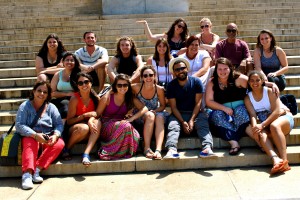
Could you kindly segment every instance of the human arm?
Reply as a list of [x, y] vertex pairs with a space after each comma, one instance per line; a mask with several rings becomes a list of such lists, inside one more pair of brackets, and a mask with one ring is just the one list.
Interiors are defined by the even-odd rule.
[[61, 72], [56, 72], [51, 81], [51, 87], [52, 91], [51, 96], [57, 98], [68, 97], [73, 95], [73, 92], [68, 92], [58, 91], [57, 89], [57, 85], [59, 81], [59, 73]]
[[275, 77], [281, 75], [283, 75], [288, 72], [288, 63], [285, 52], [284, 52], [282, 48], [278, 47], [276, 49], [276, 54], [280, 62], [281, 67], [278, 71], [271, 73], [270, 72], [267, 76]]
[[197, 116], [201, 108], [201, 103], [203, 94], [201, 93], [197, 93], [195, 97], [195, 106], [192, 113], [190, 120], [188, 122], [189, 128], [189, 132], [193, 132], [192, 131], [194, 128], [194, 123]]
[[257, 123], [257, 116], [252, 104], [250, 100], [248, 95], [247, 95], [244, 100], [244, 103], [247, 110], [249, 114], [251, 127], [252, 134], [255, 140], [255, 141], [259, 141], [259, 137], [261, 134], [263, 129], [262, 125]]
[[[203, 53], [205, 52], [206, 55], [207, 53], [207, 57], [204, 57], [202, 60], [202, 65], [200, 69], [195, 73], [191, 76], [197, 77], [200, 77], [207, 73], [208, 69], [209, 71], [211, 59], [208, 53], [207, 52], [207, 51], [202, 51]], [[201, 51], [200, 49], [199, 54]]]
[[266, 81], [268, 80], [267, 77], [262, 70], [261, 65], [261, 52], [260, 48], [256, 48], [254, 51], [253, 57], [255, 70], [256, 70], [262, 73], [264, 77], [265, 82]]
[[42, 74], [54, 74], [59, 71], [63, 69], [63, 65], [61, 61], [57, 66], [54, 66], [46, 68], [44, 65], [43, 60], [40, 56], [36, 56], [35, 63], [36, 71], [37, 75]]
[[107, 67], [107, 73], [111, 81], [113, 82], [116, 76], [115, 71], [116, 67], [118, 66], [119, 62], [118, 58], [117, 58], [114, 56], [110, 61]]
[[166, 38], [166, 34], [155, 34], [153, 35], [150, 29], [146, 20], [142, 20], [138, 21], [135, 22], [139, 23], [142, 23], [144, 26], [145, 33], [147, 37], [148, 40], [153, 42], [157, 42], [156, 41], [161, 38]]
[[154, 110], [153, 112], [161, 112], [165, 109], [166, 105], [165, 95], [164, 88], [162, 86], [156, 85], [157, 89], [157, 93], [159, 102], [159, 107]]
[[150, 56], [147, 60], [146, 65], [152, 65], [152, 60], [153, 56]]
[[215, 101], [214, 98], [213, 83], [211, 78], [208, 83], [206, 87], [206, 95], [205, 97], [206, 105], [213, 110], [219, 110], [223, 111], [229, 115], [233, 115], [233, 111], [232, 109], [225, 106]]
[[180, 124], [181, 126], [182, 124], [183, 131], [187, 134], [189, 134], [190, 133], [189, 126], [188, 122], [185, 121], [181, 115], [181, 114], [178, 109], [176, 105], [176, 100], [175, 98], [172, 98], [168, 99], [169, 104], [171, 108], [172, 114], [176, 117]]
[[136, 98], [134, 96], [133, 103], [134, 101], [134, 105], [138, 110], [138, 112], [133, 115], [127, 119], [125, 119], [129, 122], [132, 122], [145, 114], [148, 110], [148, 108], [140, 101]]
[[199, 47], [202, 49], [206, 50], [210, 52], [214, 50], [215, 49], [218, 42], [219, 42], [220, 38], [218, 35], [214, 34], [213, 35], [213, 40], [211, 44], [205, 44], [200, 41], [201, 42]]
[[141, 68], [144, 66], [141, 55], [137, 55], [136, 58], [136, 60], [137, 68], [133, 74], [130, 79], [131, 82], [139, 82]]

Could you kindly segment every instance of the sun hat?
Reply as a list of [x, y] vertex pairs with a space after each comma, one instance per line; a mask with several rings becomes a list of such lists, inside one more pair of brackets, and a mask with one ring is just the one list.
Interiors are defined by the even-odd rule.
[[173, 73], [173, 69], [174, 63], [180, 61], [184, 63], [185, 63], [185, 64], [188, 69], [189, 72], [190, 68], [190, 64], [188, 60], [184, 58], [180, 57], [176, 57], [178, 58], [174, 58], [170, 60], [169, 65], [169, 70], [172, 74]]

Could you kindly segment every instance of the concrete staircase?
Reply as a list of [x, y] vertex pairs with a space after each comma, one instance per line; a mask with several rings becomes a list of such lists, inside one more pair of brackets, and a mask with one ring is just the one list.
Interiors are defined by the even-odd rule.
[[[138, 49], [144, 60], [154, 52], [154, 44], [148, 41], [144, 34], [143, 26], [134, 22], [146, 18], [153, 33], [160, 33], [165, 32], [176, 18], [181, 17], [186, 20], [191, 34], [199, 33], [199, 20], [203, 17], [209, 17], [213, 24], [213, 32], [225, 38], [225, 28], [228, 23], [235, 22], [238, 26], [240, 32], [239, 37], [247, 42], [251, 51], [253, 51], [259, 31], [264, 28], [270, 29], [274, 33], [279, 46], [283, 48], [287, 54], [290, 69], [286, 77], [288, 86], [283, 93], [296, 95], [298, 104], [300, 104], [300, 83], [299, 79], [300, 71], [300, 28], [299, 24], [300, 18], [300, 2], [296, 0], [246, 0], [242, 1], [238, 0], [189, 0], [190, 6], [190, 13], [167, 13], [101, 16], [101, 1], [87, 0], [60, 1], [56, 0], [0, 0], [0, 119], [0, 133], [6, 132], [14, 120], [18, 107], [28, 96], [36, 77], [34, 65], [35, 56], [48, 34], [53, 32], [58, 33], [68, 51], [73, 51], [83, 46], [82, 35], [86, 30], [92, 30], [96, 32], [98, 37], [98, 44], [108, 49], [109, 55], [114, 56], [116, 38], [122, 35], [132, 36], [136, 42]], [[74, 159], [70, 161], [58, 161], [43, 173], [47, 175], [65, 175], [72, 174], [105, 173], [163, 170], [170, 170], [208, 168], [237, 167], [267, 165], [271, 164], [271, 160], [257, 149], [255, 143], [246, 136], [241, 141], [242, 150], [239, 156], [228, 156], [228, 143], [214, 137], [215, 151], [219, 157], [212, 159], [202, 159], [198, 158], [200, 143], [196, 137], [180, 138], [179, 145], [181, 160], [171, 160], [153, 161], [145, 158], [141, 153], [130, 159], [115, 161], [99, 161], [96, 157], [92, 157], [92, 166], [88, 168], [82, 167], [80, 156], [85, 144], [79, 144], [73, 149]], [[296, 164], [300, 162], [300, 113], [295, 118], [295, 127], [287, 138], [288, 150], [288, 155], [290, 163]], [[0, 177], [12, 177], [21, 175], [20, 166], [10, 167], [0, 166]], [[97, 152], [95, 147], [93, 152]]]

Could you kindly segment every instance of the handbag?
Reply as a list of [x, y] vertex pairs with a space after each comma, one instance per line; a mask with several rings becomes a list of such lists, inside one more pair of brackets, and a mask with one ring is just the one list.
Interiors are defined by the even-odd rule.
[[10, 128], [7, 133], [1, 135], [0, 142], [0, 149], [1, 153], [0, 160], [0, 165], [6, 166], [21, 165], [22, 150], [21, 145], [21, 135], [17, 133], [16, 132], [11, 134], [11, 132], [15, 124], [15, 121]]
[[[22, 159], [22, 151], [21, 140], [22, 136], [18, 133], [17, 132], [11, 133], [12, 130], [15, 124], [15, 121], [10, 128], [7, 133], [1, 135], [0, 140], [0, 166], [10, 166], [21, 165]], [[45, 107], [46, 103], [44, 103], [39, 109], [35, 117], [29, 127], [33, 127], [37, 122], [41, 115]]]

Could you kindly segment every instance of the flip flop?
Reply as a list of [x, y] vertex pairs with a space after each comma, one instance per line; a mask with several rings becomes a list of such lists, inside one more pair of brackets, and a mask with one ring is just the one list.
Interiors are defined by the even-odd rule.
[[284, 160], [282, 164], [282, 168], [280, 172], [285, 172], [291, 170], [291, 168], [288, 163], [288, 160]]
[[270, 173], [273, 174], [279, 173], [282, 172], [282, 171], [284, 167], [283, 161], [282, 161], [278, 163], [277, 163], [274, 165], [273, 166]]
[[144, 155], [146, 158], [153, 159], [154, 153], [149, 147], [148, 149], [144, 151]]
[[237, 155], [241, 149], [241, 148], [239, 145], [238, 147], [234, 147], [230, 149], [229, 154], [230, 155]]
[[162, 160], [161, 151], [161, 150], [156, 149], [154, 154], [153, 157], [154, 160]]

